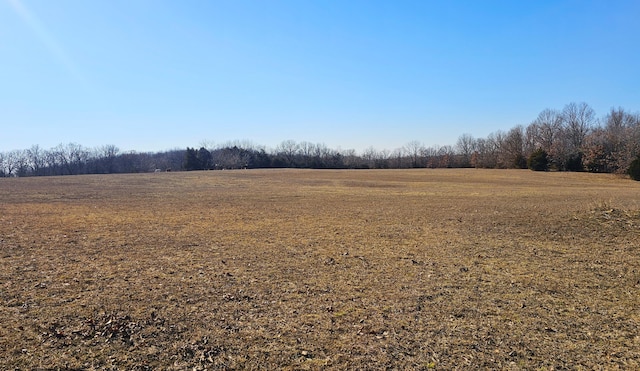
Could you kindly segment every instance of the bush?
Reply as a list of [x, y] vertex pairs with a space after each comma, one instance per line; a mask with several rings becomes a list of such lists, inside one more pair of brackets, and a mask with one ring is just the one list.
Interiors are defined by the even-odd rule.
[[633, 180], [640, 181], [640, 155], [638, 155], [636, 159], [632, 162], [628, 170], [628, 173]]
[[549, 168], [549, 160], [547, 152], [542, 149], [538, 149], [530, 155], [529, 160], [528, 158], [527, 164], [528, 168], [534, 171], [547, 171]]

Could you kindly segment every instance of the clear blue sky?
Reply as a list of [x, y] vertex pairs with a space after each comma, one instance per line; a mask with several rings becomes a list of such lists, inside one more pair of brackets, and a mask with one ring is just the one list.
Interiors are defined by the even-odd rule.
[[427, 145], [453, 145], [461, 134], [469, 133], [478, 138], [519, 124], [528, 125], [545, 108], [562, 109], [568, 102], [588, 102], [600, 117], [615, 105], [636, 113], [640, 108], [640, 1], [545, 1], [495, 1], [255, 0], [0, 0], [0, 151], [28, 148], [35, 143], [46, 149], [70, 141], [89, 147], [113, 143], [123, 150], [154, 151], [235, 140], [247, 140], [272, 148], [284, 140], [321, 142], [334, 149], [396, 149], [415, 139]]

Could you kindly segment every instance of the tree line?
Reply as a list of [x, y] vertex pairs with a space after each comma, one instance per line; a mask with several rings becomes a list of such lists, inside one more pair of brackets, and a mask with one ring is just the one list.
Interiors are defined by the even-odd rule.
[[115, 145], [106, 145], [94, 148], [88, 148], [75, 143], [67, 143], [48, 149], [43, 149], [39, 145], [35, 145], [28, 149], [0, 152], [0, 177], [46, 176], [90, 174], [133, 173], [153, 171], [158, 165], [166, 169], [181, 169], [184, 150], [176, 150], [153, 153], [123, 152]]
[[301, 142], [285, 140], [273, 149], [247, 142], [231, 142], [215, 146], [203, 144], [200, 148], [187, 148], [153, 153], [121, 152], [115, 145], [87, 148], [74, 143], [64, 144], [45, 150], [36, 145], [28, 149], [0, 152], [0, 177], [120, 173], [258, 168], [369, 169], [406, 168], [529, 168], [536, 170], [581, 171], [612, 173], [631, 173], [640, 166], [640, 114], [628, 112], [622, 108], [613, 108], [601, 118], [597, 118], [594, 110], [587, 103], [569, 103], [562, 110], [544, 109], [528, 126], [518, 125], [507, 131], [493, 132], [485, 138], [475, 138], [469, 134], [460, 135], [455, 145], [426, 146], [416, 139], [392, 151], [370, 147], [359, 153], [352, 149], [340, 150], [332, 149], [321, 143]]

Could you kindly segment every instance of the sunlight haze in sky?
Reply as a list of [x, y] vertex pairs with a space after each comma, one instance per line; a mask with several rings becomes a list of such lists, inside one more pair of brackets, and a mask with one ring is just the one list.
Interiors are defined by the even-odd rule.
[[342, 1], [88, 0], [0, 0], [0, 151], [25, 149], [37, 144], [46, 149], [69, 141], [90, 147], [113, 143], [123, 150], [151, 151], [198, 146], [204, 141], [220, 143], [243, 139], [272, 148], [287, 139], [323, 143], [333, 149], [395, 149], [415, 140], [428, 145], [453, 145], [462, 133], [485, 138], [489, 133], [531, 123], [544, 108], [562, 109], [569, 102], [588, 102], [600, 118], [613, 106], [636, 112], [640, 109], [640, 1], [620, 1]]

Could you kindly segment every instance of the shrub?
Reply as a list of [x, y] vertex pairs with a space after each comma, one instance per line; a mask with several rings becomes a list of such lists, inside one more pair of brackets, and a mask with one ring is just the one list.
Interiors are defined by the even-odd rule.
[[640, 155], [638, 155], [636, 159], [632, 162], [628, 170], [628, 173], [633, 180], [640, 181]]
[[549, 160], [547, 152], [540, 148], [531, 154], [527, 162], [528, 168], [535, 171], [547, 171], [549, 168]]

